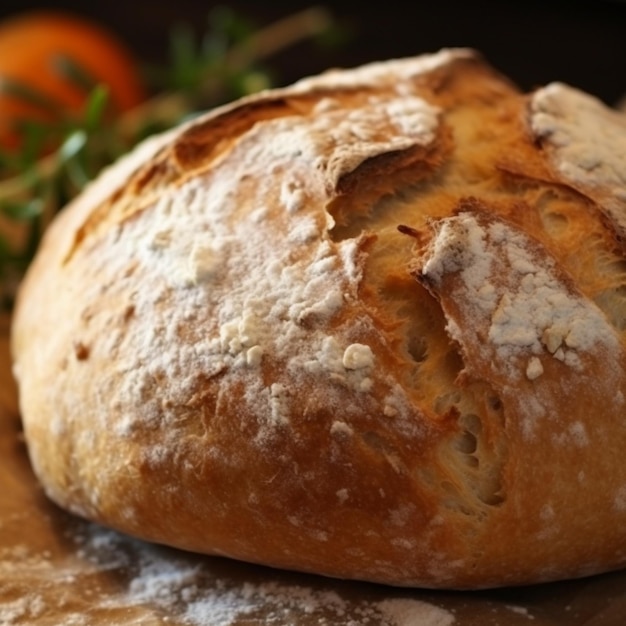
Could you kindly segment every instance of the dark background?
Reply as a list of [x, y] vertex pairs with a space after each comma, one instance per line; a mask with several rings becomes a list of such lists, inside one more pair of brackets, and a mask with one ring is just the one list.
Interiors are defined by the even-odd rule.
[[[616, 104], [626, 91], [626, 2], [617, 0], [560, 1], [552, 0], [432, 0], [428, 2], [398, 2], [379, 0], [375, 2], [318, 3], [329, 8], [338, 23], [349, 36], [339, 47], [322, 51], [309, 42], [299, 44], [273, 58], [270, 63], [276, 74], [275, 83], [281, 85], [332, 66], [350, 66], [369, 61], [435, 51], [443, 47], [468, 46], [480, 50], [491, 62], [525, 90], [557, 79], [595, 94], [609, 104]], [[159, 63], [165, 59], [169, 32], [175, 23], [186, 22], [199, 31], [204, 28], [209, 8], [224, 3], [261, 26], [314, 4], [300, 1], [263, 3], [243, 2], [218, 3], [207, 0], [94, 0], [88, 1], [66, 0], [50, 3], [21, 0], [0, 0], [0, 18], [28, 9], [44, 7], [69, 9], [97, 20], [112, 29], [146, 62]]]

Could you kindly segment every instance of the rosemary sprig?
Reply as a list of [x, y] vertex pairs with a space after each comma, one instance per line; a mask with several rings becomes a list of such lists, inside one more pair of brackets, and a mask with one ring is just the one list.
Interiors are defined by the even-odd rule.
[[[171, 31], [170, 64], [158, 71], [152, 69], [146, 77], [154, 87], [155, 95], [137, 108], [122, 115], [115, 115], [105, 87], [96, 83], [89, 74], [72, 59], [61, 57], [54, 60], [56, 69], [63, 78], [87, 94], [83, 109], [78, 117], [71, 117], [54, 101], [24, 85], [9, 81], [0, 82], [0, 87], [32, 105], [55, 112], [54, 123], [25, 120], [20, 127], [21, 146], [16, 152], [0, 151], [0, 308], [11, 309], [15, 289], [38, 247], [42, 234], [57, 211], [70, 201], [104, 166], [112, 162], [148, 135], [171, 127], [187, 117], [237, 97], [272, 86], [271, 71], [263, 65], [273, 55], [305, 39], [326, 35], [336, 27], [329, 13], [323, 8], [315, 7], [299, 12], [259, 30], [229, 9], [221, 7], [210, 12], [207, 32], [197, 41], [187, 26], [178, 26]], [[57, 146], [41, 159], [42, 150], [50, 146]]]

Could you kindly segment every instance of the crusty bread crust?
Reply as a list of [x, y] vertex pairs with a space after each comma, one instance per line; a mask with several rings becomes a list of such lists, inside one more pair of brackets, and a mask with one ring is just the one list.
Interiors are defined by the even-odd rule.
[[589, 95], [558, 83], [525, 95], [470, 49], [452, 50], [331, 72], [241, 100], [149, 141], [107, 171], [53, 222], [22, 286], [14, 316], [12, 350], [31, 462], [48, 495], [64, 508], [130, 534], [185, 549], [298, 570], [405, 586], [470, 588], [539, 582], [600, 572], [626, 564], [625, 353], [626, 122]]

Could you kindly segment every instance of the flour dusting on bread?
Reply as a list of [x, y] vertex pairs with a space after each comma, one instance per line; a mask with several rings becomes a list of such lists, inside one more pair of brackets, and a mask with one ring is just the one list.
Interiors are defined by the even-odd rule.
[[531, 125], [538, 138], [545, 141], [553, 153], [552, 159], [556, 168], [573, 186], [602, 198], [609, 197], [611, 201], [606, 207], [623, 230], [626, 226], [626, 120], [623, 114], [609, 109], [598, 99], [562, 83], [553, 83], [536, 91], [531, 101]]
[[553, 259], [543, 255], [535, 243], [505, 223], [478, 217], [470, 212], [463, 212], [442, 222], [419, 276], [439, 290], [447, 274], [458, 273], [460, 279], [452, 295], [463, 323], [457, 320], [454, 329], [465, 328], [480, 336], [472, 350], [488, 349], [496, 359], [492, 366], [503, 369], [510, 380], [515, 380], [525, 368], [533, 380], [544, 371], [537, 355], [548, 354], [574, 368], [582, 368], [578, 352], [607, 349], [610, 360], [616, 358], [620, 347], [619, 338], [599, 309], [572, 289], [567, 276], [559, 276]]

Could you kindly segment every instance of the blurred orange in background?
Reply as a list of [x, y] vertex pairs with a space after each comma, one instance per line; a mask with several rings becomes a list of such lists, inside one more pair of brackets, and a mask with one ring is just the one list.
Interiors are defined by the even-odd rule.
[[56, 122], [66, 117], [79, 114], [92, 87], [99, 83], [108, 86], [110, 103], [116, 113], [131, 109], [144, 100], [145, 96], [143, 83], [131, 51], [107, 29], [80, 16], [67, 13], [47, 11], [30, 11], [10, 17], [0, 22], [0, 148], [16, 148], [19, 144], [19, 133], [15, 130], [25, 119], [43, 122]]

